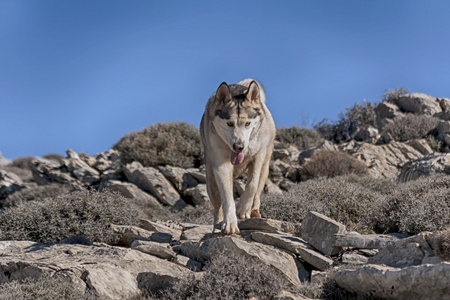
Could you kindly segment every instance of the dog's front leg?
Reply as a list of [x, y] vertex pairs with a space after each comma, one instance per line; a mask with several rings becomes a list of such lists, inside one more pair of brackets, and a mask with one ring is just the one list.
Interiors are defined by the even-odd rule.
[[261, 153], [255, 157], [255, 161], [250, 165], [248, 171], [248, 175], [246, 187], [244, 192], [241, 196], [240, 200], [237, 206], [237, 216], [241, 219], [250, 219], [251, 215], [252, 206], [254, 202], [255, 196], [257, 196], [259, 186], [261, 178], [261, 173], [264, 162], [265, 153]]
[[227, 234], [234, 234], [239, 233], [236, 214], [236, 210], [233, 195], [233, 167], [229, 162], [225, 162], [215, 168], [214, 169], [214, 175], [220, 192], [220, 196], [223, 210], [224, 217], [221, 230]]

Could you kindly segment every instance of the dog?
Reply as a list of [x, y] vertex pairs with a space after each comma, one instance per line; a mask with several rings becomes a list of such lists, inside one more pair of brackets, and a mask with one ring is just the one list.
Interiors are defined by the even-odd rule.
[[[237, 218], [246, 219], [253, 217], [260, 218], [260, 196], [264, 188], [269, 172], [269, 164], [273, 150], [276, 131], [274, 120], [265, 103], [265, 93], [260, 83], [252, 79], [245, 79], [237, 84], [229, 85], [225, 82], [220, 85], [215, 93], [209, 98], [201, 121], [200, 130], [201, 138], [204, 148], [207, 185], [207, 191], [214, 210], [214, 216], [213, 233], [216, 224], [222, 223], [221, 231], [226, 234], [235, 234], [239, 233]], [[236, 208], [233, 196], [233, 182], [234, 178], [243, 174], [247, 175], [247, 181], [244, 193], [240, 196], [240, 200]]]

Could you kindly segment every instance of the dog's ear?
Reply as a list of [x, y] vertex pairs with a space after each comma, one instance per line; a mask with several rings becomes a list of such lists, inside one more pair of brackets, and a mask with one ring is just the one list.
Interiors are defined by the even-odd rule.
[[247, 99], [251, 101], [254, 104], [259, 104], [260, 100], [260, 89], [256, 81], [252, 81], [249, 86], [247, 94]]
[[220, 86], [218, 88], [216, 92], [216, 98], [215, 96], [216, 102], [216, 103], [221, 104], [229, 102], [231, 99], [232, 98], [231, 95], [229, 87], [226, 82], [222, 82]]

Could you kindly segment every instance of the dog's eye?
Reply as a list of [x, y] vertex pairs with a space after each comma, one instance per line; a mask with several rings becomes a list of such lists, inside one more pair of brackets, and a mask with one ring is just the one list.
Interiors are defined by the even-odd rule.
[[227, 122], [227, 124], [229, 127], [233, 127], [234, 125], [234, 123], [232, 122]]
[[246, 122], [245, 125], [245, 127], [249, 127], [251, 124], [251, 122]]

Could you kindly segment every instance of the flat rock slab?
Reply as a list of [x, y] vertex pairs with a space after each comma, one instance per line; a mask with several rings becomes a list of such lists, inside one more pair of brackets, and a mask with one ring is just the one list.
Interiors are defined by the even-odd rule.
[[341, 259], [342, 263], [356, 265], [360, 265], [367, 264], [369, 259], [368, 257], [355, 253], [344, 253]]
[[158, 232], [154, 232], [143, 229], [135, 226], [131, 226], [117, 225], [112, 224], [111, 227], [113, 231], [121, 235], [120, 244], [125, 246], [130, 247], [132, 243], [135, 239], [141, 239], [162, 243], [169, 243], [172, 241], [173, 237], [171, 234]]
[[349, 291], [358, 293], [360, 295], [369, 295], [372, 297], [386, 299], [409, 299], [433, 300], [438, 299], [443, 300], [450, 299], [449, 287], [450, 287], [450, 262], [444, 262], [437, 264], [426, 264], [418, 266], [399, 268], [395, 268], [377, 265], [368, 265], [352, 270], [346, 269], [338, 270], [333, 274], [333, 278], [339, 286]]
[[105, 244], [95, 244], [91, 246], [67, 244], [47, 245], [33, 242], [3, 241], [0, 244], [0, 284], [13, 280], [36, 279], [45, 274], [52, 276], [60, 274], [65, 276], [75, 284], [84, 289], [88, 288], [93, 291], [102, 299], [127, 299], [137, 297], [141, 294], [139, 287], [145, 287], [155, 291], [162, 287], [162, 283], [170, 285], [193, 272], [183, 267], [159, 258], [131, 249], [109, 246]]
[[182, 233], [183, 228], [180, 224], [179, 228], [173, 228], [177, 226], [170, 227], [159, 223], [144, 219], [140, 219], [140, 227], [148, 231], [150, 231], [168, 234], [172, 235], [174, 240], [178, 241], [179, 240]]
[[303, 260], [311, 265], [321, 271], [325, 271], [333, 266], [333, 260], [311, 249], [301, 248], [299, 250], [299, 255]]
[[298, 272], [294, 258], [285, 252], [270, 246], [256, 243], [251, 243], [236, 237], [226, 236], [224, 237], [214, 238], [204, 241], [199, 247], [210, 257], [218, 254], [222, 252], [256, 259], [272, 267], [279, 272], [279, 274], [286, 277], [293, 285], [298, 287], [302, 285], [299, 278]]
[[184, 229], [181, 235], [180, 240], [193, 241], [200, 241], [206, 237], [204, 236], [206, 236], [212, 233], [212, 225], [202, 225], [185, 223], [184, 225], [183, 223]]
[[316, 249], [325, 255], [330, 256], [336, 255], [340, 253], [341, 248], [335, 246], [336, 235], [345, 233], [346, 229], [345, 225], [335, 221], [319, 213], [311, 211], [307, 214], [302, 223], [300, 232], [300, 236], [309, 243]]
[[382, 249], [374, 256], [369, 258], [369, 264], [382, 264], [393, 267], [407, 267], [421, 264], [426, 260], [434, 256], [434, 252], [429, 243], [430, 239], [433, 234], [429, 232], [423, 232], [416, 235], [406, 238], [398, 240], [393, 244]]
[[172, 249], [169, 244], [159, 243], [150, 241], [140, 240], [134, 240], [131, 245], [131, 248], [147, 254], [149, 254], [163, 259], [167, 259], [169, 260], [175, 258], [176, 254], [175, 253]]
[[350, 234], [346, 235], [336, 235], [334, 246], [341, 247], [350, 247], [362, 249], [379, 249], [384, 248], [395, 243], [398, 239], [391, 236], [369, 235]]
[[154, 208], [161, 208], [162, 206], [156, 198], [140, 189], [135, 184], [128, 182], [124, 182], [117, 180], [107, 180], [109, 181], [102, 182], [99, 188], [100, 191], [106, 189], [120, 193], [123, 196], [130, 199], [135, 199], [143, 202], [147, 206]]
[[280, 231], [285, 232], [298, 232], [300, 226], [296, 224], [283, 221], [276, 220], [263, 218], [249, 218], [251, 219], [238, 220], [238, 226], [240, 230], [256, 230], [261, 231], [276, 232]]
[[285, 234], [262, 232], [253, 232], [250, 236], [252, 240], [265, 244], [273, 246], [284, 249], [296, 254], [300, 255], [300, 249], [309, 248], [311, 250], [312, 246], [302, 239], [293, 235], [289, 234]]

